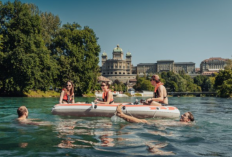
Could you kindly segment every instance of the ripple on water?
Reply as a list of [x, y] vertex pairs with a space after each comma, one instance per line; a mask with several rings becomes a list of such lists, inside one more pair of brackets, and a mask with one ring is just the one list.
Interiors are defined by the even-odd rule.
[[[111, 122], [110, 118], [86, 118], [58, 116], [51, 114], [51, 108], [58, 102], [57, 98], [0, 98], [0, 114], [1, 118], [0, 129], [0, 156], [32, 156], [35, 154], [39, 156], [152, 156], [156, 155], [179, 156], [232, 156], [231, 150], [232, 130], [231, 116], [232, 109], [231, 100], [218, 98], [174, 98], [168, 98], [171, 104], [179, 108], [181, 114], [189, 110], [193, 113], [196, 120], [195, 124], [190, 126], [178, 125], [173, 125], [173, 120], [167, 120], [163, 123], [157, 124], [158, 119], [149, 119], [152, 125], [142, 124], [135, 124], [124, 122]], [[29, 117], [33, 118], [37, 118], [41, 121], [49, 121], [50, 125], [45, 126], [25, 125], [20, 125], [13, 120], [17, 118], [16, 109], [22, 105], [28, 106], [29, 112]], [[122, 102], [134, 101], [134, 98], [116, 98]], [[77, 98], [78, 100], [85, 101], [85, 98]], [[165, 123], [170, 125], [164, 125]]]

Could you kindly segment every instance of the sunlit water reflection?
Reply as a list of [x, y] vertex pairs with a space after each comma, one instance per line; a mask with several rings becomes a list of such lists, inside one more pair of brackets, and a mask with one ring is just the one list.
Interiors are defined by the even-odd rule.
[[[231, 148], [232, 136], [232, 125], [231, 121], [232, 115], [232, 99], [225, 99], [208, 97], [202, 98], [195, 97], [191, 98], [181, 97], [182, 98], [171, 97], [169, 100], [173, 106], [178, 107], [181, 113], [190, 111], [195, 115], [196, 123], [192, 125], [181, 125], [175, 120], [167, 120], [147, 119], [152, 124], [135, 124], [124, 122], [115, 122], [108, 118], [86, 118], [51, 115], [51, 110], [54, 104], [58, 103], [58, 98], [0, 98], [0, 115], [1, 119], [0, 126], [0, 156], [123, 156], [152, 156], [157, 155], [180, 156], [232, 156]], [[22, 105], [28, 106], [29, 112], [29, 118], [33, 118], [35, 122], [45, 125], [23, 125], [14, 120], [17, 116], [16, 109]], [[115, 102], [134, 102], [136, 98], [116, 98]], [[78, 101], [87, 101], [91, 102], [94, 98], [77, 98]]]

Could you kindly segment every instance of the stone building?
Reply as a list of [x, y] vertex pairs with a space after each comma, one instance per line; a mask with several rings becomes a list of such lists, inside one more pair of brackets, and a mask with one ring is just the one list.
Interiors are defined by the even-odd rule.
[[146, 73], [147, 74], [152, 73], [156, 73], [157, 71], [157, 63], [139, 63], [137, 66], [137, 74], [141, 75], [142, 74]]
[[177, 72], [184, 71], [185, 71], [186, 74], [191, 74], [195, 73], [195, 63], [191, 62], [175, 62], [174, 65], [174, 72], [179, 73]]
[[101, 69], [102, 75], [103, 76], [113, 81], [117, 79], [118, 80], [121, 82], [125, 83], [129, 81], [130, 79], [134, 79], [136, 78], [136, 74], [132, 74], [133, 69], [132, 60], [131, 61], [132, 56], [130, 52], [127, 52], [126, 55], [126, 59], [123, 58], [123, 52], [122, 48], [118, 47], [120, 46], [118, 44], [117, 47], [114, 48], [112, 53], [113, 57], [112, 59], [108, 59], [107, 53], [105, 52], [103, 52], [102, 57], [102, 65]]
[[221, 69], [225, 69], [224, 68], [226, 65], [226, 61], [229, 59], [219, 58], [221, 57], [217, 57], [215, 58], [211, 58], [203, 60], [200, 65], [200, 69], [201, 73], [204, 73], [206, 71], [217, 71]]
[[145, 73], [147, 74], [152, 73], [157, 73], [165, 71], [168, 72], [168, 71], [172, 71], [177, 73], [183, 70], [185, 71], [185, 73], [191, 74], [195, 73], [195, 63], [191, 62], [175, 62], [172, 60], [158, 60], [157, 63], [141, 63], [137, 65], [137, 73], [140, 75]]

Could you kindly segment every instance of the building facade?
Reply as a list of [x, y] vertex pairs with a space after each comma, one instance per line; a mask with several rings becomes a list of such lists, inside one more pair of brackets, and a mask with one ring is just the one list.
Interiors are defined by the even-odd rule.
[[165, 71], [167, 72], [170, 71], [178, 73], [178, 72], [183, 71], [188, 74], [192, 74], [195, 73], [195, 63], [191, 62], [175, 62], [172, 60], [158, 60], [157, 63], [141, 63], [137, 65], [137, 74], [141, 75], [142, 74], [157, 73]]
[[123, 58], [123, 52], [122, 48], [118, 47], [120, 46], [118, 44], [117, 47], [114, 48], [112, 53], [113, 57], [112, 59], [108, 59], [107, 53], [105, 52], [103, 52], [102, 57], [102, 65], [101, 69], [102, 75], [103, 76], [113, 81], [118, 80], [124, 83], [129, 82], [130, 79], [134, 79], [136, 78], [136, 74], [132, 74], [132, 73], [134, 70], [131, 59], [132, 57], [131, 53], [129, 52], [126, 53], [126, 59]]
[[225, 65], [226, 67], [226, 61], [229, 59], [219, 58], [221, 57], [217, 57], [215, 58], [211, 58], [203, 60], [200, 65], [200, 69], [201, 73], [203, 73], [207, 71], [218, 71], [222, 69], [224, 69]]

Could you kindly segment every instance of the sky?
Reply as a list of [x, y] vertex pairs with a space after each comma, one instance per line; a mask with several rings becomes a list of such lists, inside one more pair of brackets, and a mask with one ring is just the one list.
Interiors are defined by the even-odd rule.
[[[38, 6], [42, 12], [49, 12], [59, 16], [63, 24], [76, 22], [82, 26], [88, 26], [93, 29], [99, 39], [98, 42], [101, 48], [100, 59], [102, 54], [105, 50], [108, 56], [108, 60], [112, 58], [112, 52], [117, 44], [122, 48], [125, 56], [128, 51], [132, 53], [132, 64], [135, 66], [140, 63], [155, 63], [159, 60], [174, 60], [174, 62], [194, 62], [196, 67], [200, 67], [201, 61], [213, 57], [232, 58], [232, 0], [116, 0], [55, 0], [20, 0], [24, 3], [32, 3]], [[101, 66], [101, 59], [99, 63]], [[7, 2], [4, 0], [2, 2]]]

